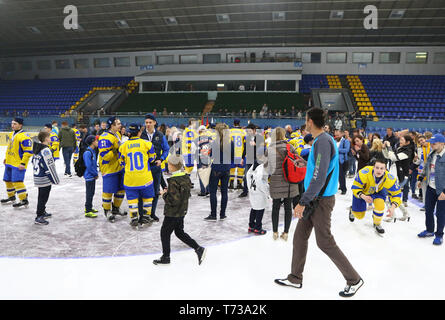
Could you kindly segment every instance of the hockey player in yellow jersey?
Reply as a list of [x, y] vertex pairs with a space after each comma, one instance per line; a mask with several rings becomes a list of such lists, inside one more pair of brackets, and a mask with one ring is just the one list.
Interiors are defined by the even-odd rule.
[[[129, 139], [119, 147], [120, 162], [124, 169], [124, 186], [128, 202], [131, 221], [130, 226], [137, 227], [140, 225], [151, 224], [151, 211], [154, 194], [153, 181], [153, 177], [151, 172], [149, 163], [156, 159], [156, 154], [151, 142], [140, 138], [141, 133], [141, 126], [135, 123], [128, 125]], [[138, 200], [141, 196], [143, 203], [143, 214], [138, 217]]]
[[121, 123], [119, 119], [115, 117], [112, 117], [107, 120], [107, 130], [100, 135], [98, 142], [99, 168], [103, 178], [102, 206], [104, 210], [104, 214], [110, 222], [114, 222], [116, 215], [126, 216], [127, 212], [121, 212], [120, 208], [125, 196], [125, 192], [123, 184], [124, 174], [123, 169], [120, 164], [119, 159], [120, 136], [118, 133], [121, 127]]
[[72, 126], [72, 130], [74, 131], [76, 137], [77, 143], [76, 142], [76, 147], [73, 154], [73, 163], [76, 163], [78, 159], [80, 150], [79, 148], [80, 148], [81, 137], [81, 133], [77, 127], [78, 126], [74, 123]]
[[[2, 204], [8, 204], [12, 203], [15, 208], [26, 207], [29, 205], [27, 192], [24, 181], [27, 165], [32, 155], [32, 140], [27, 134], [23, 132], [23, 118], [14, 118], [11, 123], [12, 132], [8, 135], [8, 144], [4, 161], [5, 169], [3, 179], [6, 185], [8, 198], [0, 200]], [[16, 198], [16, 194], [18, 195], [20, 202], [15, 203]]]
[[388, 195], [391, 205], [388, 210], [388, 217], [392, 217], [396, 208], [400, 206], [402, 193], [396, 177], [392, 176], [386, 169], [386, 159], [376, 159], [373, 166], [367, 166], [361, 169], [357, 174], [352, 185], [353, 199], [349, 217], [350, 221], [353, 222], [355, 218], [359, 219], [363, 219], [367, 208], [367, 204], [373, 204], [373, 221], [376, 231], [380, 234], [385, 233], [381, 225], [385, 208], [385, 200]]
[[240, 119], [234, 119], [234, 127], [230, 129], [231, 139], [234, 144], [234, 154], [233, 163], [231, 164], [230, 173], [229, 184], [228, 189], [234, 189], [234, 184], [235, 178], [237, 181], [237, 189], [243, 189], [242, 183], [244, 178], [245, 165], [244, 160], [242, 157], [244, 149], [245, 140], [246, 132], [240, 126]]
[[51, 141], [49, 147], [52, 153], [52, 155], [54, 159], [55, 160], [59, 159], [60, 155], [60, 151], [59, 144], [60, 146], [58, 135], [53, 131], [52, 130], [52, 124], [45, 124], [44, 129], [44, 131], [48, 132], [50, 135], [50, 139]]
[[189, 120], [189, 125], [184, 130], [182, 138], [182, 152], [184, 160], [185, 166], [185, 172], [189, 175], [193, 171], [195, 158], [194, 155], [196, 146], [194, 146], [194, 141], [198, 138], [198, 134], [196, 130], [197, 128], [197, 121], [191, 117]]

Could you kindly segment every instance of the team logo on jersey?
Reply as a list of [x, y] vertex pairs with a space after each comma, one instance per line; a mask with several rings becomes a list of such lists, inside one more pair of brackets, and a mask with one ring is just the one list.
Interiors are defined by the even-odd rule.
[[369, 169], [367, 168], [365, 169], [363, 169], [362, 172], [364, 174], [368, 174], [369, 173]]
[[392, 174], [388, 174], [388, 179], [393, 180], [395, 179], [393, 175]]

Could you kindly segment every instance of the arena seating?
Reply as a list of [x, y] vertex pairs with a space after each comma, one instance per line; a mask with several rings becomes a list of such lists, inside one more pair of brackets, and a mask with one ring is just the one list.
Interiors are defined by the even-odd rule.
[[111, 78], [86, 78], [64, 79], [15, 80], [5, 81], [0, 81], [0, 114], [5, 115], [6, 109], [11, 116], [14, 110], [21, 114], [24, 110], [28, 111], [30, 116], [47, 115], [58, 115], [67, 111], [84, 97], [94, 88], [98, 88], [105, 89], [123, 87], [127, 85], [132, 79], [131, 77], [115, 77]]
[[155, 108], [160, 115], [165, 107], [168, 113], [173, 112], [184, 112], [185, 108], [187, 108], [188, 112], [195, 113], [201, 113], [208, 100], [208, 94], [200, 92], [192, 93], [176, 92], [178, 93], [144, 93], [138, 94], [136, 93], [129, 96], [118, 108], [117, 112], [142, 112], [140, 113], [152, 112]]
[[[375, 115], [380, 119], [420, 119], [445, 120], [445, 76], [425, 75], [364, 75], [354, 76], [339, 75], [339, 77], [355, 77], [363, 87], [361, 92], [357, 95], [356, 99], [359, 108], [361, 106], [367, 115]], [[299, 90], [303, 93], [310, 93], [312, 88], [329, 88], [329, 80], [328, 75], [303, 75]]]
[[231, 111], [238, 111], [246, 109], [249, 113], [256, 109], [257, 114], [265, 103], [268, 107], [270, 111], [272, 109], [281, 110], [286, 109], [288, 113], [293, 105], [296, 110], [304, 110], [304, 102], [303, 95], [299, 93], [281, 92], [219, 92], [213, 108], [214, 111], [218, 111], [219, 109]]

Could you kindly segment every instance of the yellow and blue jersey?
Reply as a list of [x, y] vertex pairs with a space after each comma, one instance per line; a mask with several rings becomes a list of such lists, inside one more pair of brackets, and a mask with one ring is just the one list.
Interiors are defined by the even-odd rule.
[[102, 133], [98, 140], [99, 162], [99, 167], [103, 177], [120, 172], [122, 168], [119, 162], [119, 151], [120, 141], [119, 136], [107, 131]]
[[125, 171], [124, 176], [124, 185], [126, 189], [142, 189], [153, 184], [153, 179], [149, 163], [153, 162], [156, 158], [156, 154], [151, 142], [137, 137], [132, 137], [119, 147], [119, 160]]
[[52, 131], [51, 130], [50, 135], [51, 142], [49, 147], [52, 152], [53, 157], [55, 160], [59, 159], [60, 154], [59, 147], [60, 143], [59, 140], [58, 135]]
[[32, 149], [32, 139], [26, 134], [21, 129], [18, 133], [10, 132], [9, 137], [5, 158], [5, 165], [11, 167], [18, 168], [22, 163], [26, 168], [30, 158], [33, 154]]
[[373, 194], [388, 192], [391, 203], [395, 203], [398, 207], [401, 203], [401, 197], [402, 195], [401, 190], [396, 178], [391, 174], [387, 170], [381, 178], [377, 182], [373, 172], [373, 166], [366, 166], [359, 171], [356, 176], [353, 183], [352, 188], [353, 195], [358, 199], [361, 193], [368, 195], [375, 195]]
[[184, 129], [182, 140], [182, 151], [183, 155], [188, 155], [192, 153], [192, 144], [194, 141], [198, 136], [198, 135], [195, 130], [192, 129], [188, 127]]
[[239, 128], [231, 128], [230, 131], [231, 134], [231, 138], [234, 143], [234, 157], [237, 159], [241, 159], [244, 152], [245, 139], [246, 133], [243, 129]]

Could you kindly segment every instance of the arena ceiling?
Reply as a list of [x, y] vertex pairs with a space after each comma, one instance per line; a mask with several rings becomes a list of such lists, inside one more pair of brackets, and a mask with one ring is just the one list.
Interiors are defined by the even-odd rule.
[[[46, 55], [79, 53], [197, 48], [287, 46], [445, 46], [445, 0], [384, 0], [380, 1], [342, 0], [281, 1], [267, 0], [43, 0], [0, 0], [0, 57], [13, 56]], [[63, 10], [66, 5], [77, 6], [80, 31], [65, 30], [63, 24], [65, 17]], [[367, 15], [363, 11], [368, 4], [378, 7], [378, 30], [366, 30], [362, 24]]]

